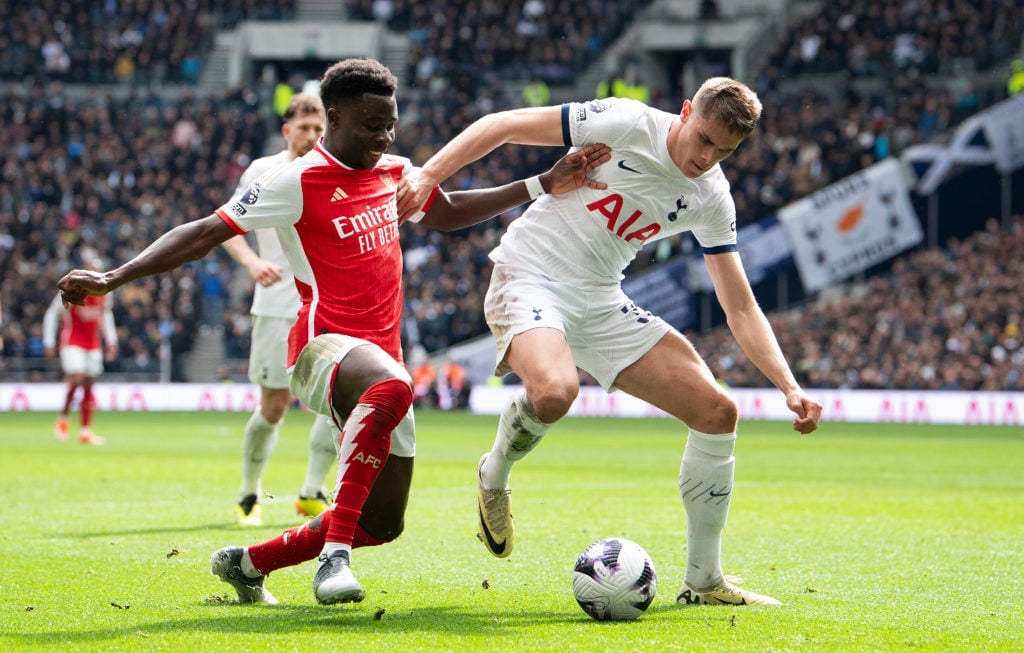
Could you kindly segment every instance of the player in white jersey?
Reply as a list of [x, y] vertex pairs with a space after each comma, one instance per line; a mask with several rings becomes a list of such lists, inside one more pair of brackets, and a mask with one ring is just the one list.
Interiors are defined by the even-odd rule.
[[[302, 305], [289, 334], [288, 365], [292, 367], [291, 389], [309, 408], [331, 418], [339, 437], [334, 505], [303, 526], [287, 530], [276, 539], [249, 547], [225, 547], [211, 556], [211, 572], [236, 588], [240, 602], [276, 602], [264, 587], [264, 577], [275, 570], [320, 556], [313, 587], [316, 600], [325, 604], [363, 600], [364, 591], [350, 568], [353, 549], [392, 542], [402, 531], [413, 467], [412, 444], [394, 430], [407, 414], [412, 401], [411, 379], [402, 362], [400, 335], [402, 258], [398, 238], [398, 198], [405, 193], [409, 160], [384, 153], [394, 141], [398, 118], [395, 77], [379, 62], [369, 59], [347, 59], [330, 66], [321, 81], [320, 90], [328, 122], [322, 139], [307, 155], [261, 176], [236, 200], [229, 201], [214, 214], [173, 228], [128, 262], [109, 272], [71, 270], [58, 284], [64, 302], [81, 305], [89, 295], [103, 295], [135, 279], [168, 271], [201, 257], [233, 235], [261, 228], [276, 228], [294, 274]], [[494, 188], [444, 193], [435, 188], [414, 212], [424, 225], [445, 230], [462, 229], [529, 200], [528, 185], [521, 181]], [[608, 160], [608, 147], [598, 144], [562, 158], [542, 179], [561, 193], [585, 185], [602, 185], [586, 178], [587, 171]]]
[[399, 208], [402, 215], [429, 190], [464, 166], [505, 143], [581, 146], [600, 141], [612, 146], [612, 161], [590, 175], [608, 186], [557, 197], [542, 195], [509, 229], [491, 255], [494, 265], [485, 305], [487, 321], [497, 341], [497, 374], [515, 371], [525, 386], [503, 411], [492, 450], [481, 457], [478, 467], [478, 507], [481, 538], [491, 553], [502, 558], [512, 551], [514, 533], [509, 484], [511, 467], [537, 445], [551, 425], [568, 412], [579, 391], [577, 365], [595, 377], [606, 390], [618, 388], [665, 411], [690, 427], [678, 477], [687, 520], [687, 571], [677, 599], [680, 603], [778, 605], [775, 599], [738, 588], [721, 572], [721, 538], [733, 489], [737, 407], [689, 342], [666, 322], [635, 305], [621, 290], [622, 271], [645, 243], [690, 230], [703, 249], [709, 273], [733, 334], [748, 356], [780, 390], [796, 416], [792, 427], [803, 434], [816, 430], [822, 407], [800, 388], [749, 285], [736, 248], [735, 208], [719, 162], [731, 154], [756, 125], [762, 105], [751, 89], [727, 77], [708, 79], [677, 114], [662, 112], [635, 101], [617, 98], [501, 112], [481, 118], [434, 155], [422, 168]]
[[[260, 497], [262, 493], [262, 476], [278, 438], [279, 431], [292, 397], [287, 369], [287, 334], [298, 313], [300, 301], [290, 266], [274, 229], [254, 230], [259, 253], [255, 253], [241, 234], [221, 244], [245, 268], [256, 283], [251, 310], [252, 321], [248, 379], [260, 386], [260, 403], [247, 421], [243, 436], [242, 481], [234, 508], [238, 524], [257, 527], [262, 524]], [[236, 202], [252, 182], [265, 173], [304, 155], [311, 150], [324, 131], [325, 119], [323, 104], [316, 94], [300, 93], [293, 96], [283, 115], [282, 133], [287, 147], [277, 154], [256, 159], [242, 174], [233, 197]], [[330, 506], [323, 488], [325, 477], [336, 457], [329, 420], [323, 415], [315, 417], [310, 433], [307, 474], [296, 503], [298, 513], [311, 517], [318, 515]]]

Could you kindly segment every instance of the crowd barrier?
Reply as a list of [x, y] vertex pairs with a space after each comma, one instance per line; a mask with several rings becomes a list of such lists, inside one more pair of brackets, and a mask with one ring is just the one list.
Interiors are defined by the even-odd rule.
[[[823, 404], [823, 420], [835, 422], [901, 423], [979, 425], [1024, 425], [1024, 392], [1006, 392], [916, 391], [896, 390], [810, 390], [810, 394]], [[640, 400], [621, 392], [607, 393], [599, 387], [582, 387], [580, 393], [569, 412], [572, 416], [641, 418], [646, 417], [669, 417], [666, 413]], [[741, 419], [790, 421], [793, 417], [786, 405], [783, 395], [773, 388], [734, 388], [729, 390], [737, 402]], [[520, 386], [475, 386], [470, 396], [469, 408], [473, 412], [484, 414], [497, 414], [503, 409], [509, 396], [518, 391]]]
[[[913, 391], [899, 390], [812, 390], [811, 394], [824, 405], [823, 420], [837, 422], [898, 423], [1024, 426], [1024, 392]], [[259, 386], [247, 383], [191, 383], [171, 384], [149, 383], [101, 383], [93, 388], [98, 410], [105, 411], [229, 411], [251, 412], [259, 403]], [[620, 391], [609, 394], [598, 387], [583, 387], [569, 414], [583, 417], [664, 418], [666, 413]], [[3, 413], [18, 411], [58, 411], [62, 406], [67, 386], [61, 383], [0, 383], [0, 424]], [[780, 392], [773, 389], [730, 388], [737, 402], [741, 419], [790, 421], [792, 417]], [[478, 385], [473, 387], [469, 403], [469, 411], [480, 414], [498, 414], [520, 386], [498, 386]]]

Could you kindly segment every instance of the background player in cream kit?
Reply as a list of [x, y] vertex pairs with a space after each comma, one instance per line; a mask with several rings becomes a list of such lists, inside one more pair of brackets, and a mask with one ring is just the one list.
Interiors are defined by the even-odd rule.
[[[298, 313], [300, 301], [289, 263], [275, 231], [269, 228], [254, 230], [259, 254], [253, 251], [242, 234], [229, 239], [221, 245], [245, 268], [256, 283], [250, 312], [252, 317], [251, 340], [248, 373], [249, 379], [260, 386], [260, 403], [247, 420], [243, 435], [241, 482], [234, 508], [237, 522], [246, 526], [262, 525], [260, 499], [262, 495], [262, 477], [278, 439], [279, 431], [292, 397], [287, 369], [287, 334]], [[286, 146], [281, 152], [254, 160], [241, 176], [234, 194], [234, 201], [238, 201], [260, 176], [309, 152], [325, 130], [324, 106], [316, 94], [300, 93], [293, 96], [285, 110], [281, 130]], [[336, 453], [329, 419], [321, 415], [314, 420], [308, 442], [309, 453], [307, 473], [295, 504], [298, 514], [314, 517], [330, 506], [323, 486], [324, 479], [335, 459]]]

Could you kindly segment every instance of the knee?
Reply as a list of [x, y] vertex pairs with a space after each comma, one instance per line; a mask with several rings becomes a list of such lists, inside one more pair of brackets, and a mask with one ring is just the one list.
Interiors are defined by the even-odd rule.
[[400, 519], [394, 523], [375, 525], [375, 532], [367, 531], [370, 535], [384, 542], [391, 542], [397, 539], [404, 531], [404, 519]]
[[736, 430], [738, 419], [738, 408], [734, 399], [723, 391], [719, 391], [706, 403], [701, 412], [701, 426], [694, 425], [698, 430], [708, 433], [730, 433]]
[[539, 420], [547, 424], [554, 423], [566, 415], [577, 397], [579, 392], [579, 384], [578, 377], [565, 378], [549, 377], [527, 385], [527, 395], [534, 412]]
[[359, 520], [356, 537], [361, 546], [375, 546], [394, 541], [404, 532], [404, 514], [364, 512]]
[[267, 391], [265, 390], [261, 398], [261, 405], [260, 410], [263, 417], [272, 424], [276, 424], [282, 420], [290, 402], [291, 394], [289, 390], [275, 390]]

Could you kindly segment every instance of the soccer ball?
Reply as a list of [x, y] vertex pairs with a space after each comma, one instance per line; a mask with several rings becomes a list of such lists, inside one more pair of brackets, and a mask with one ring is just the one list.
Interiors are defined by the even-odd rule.
[[582, 609], [595, 620], [632, 620], [644, 612], [655, 598], [657, 579], [652, 560], [641, 546], [625, 538], [614, 537], [600, 540], [585, 549], [574, 566], [572, 585], [575, 598]]

